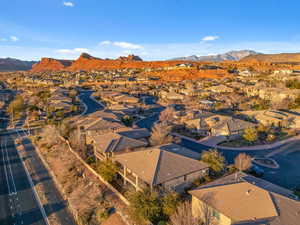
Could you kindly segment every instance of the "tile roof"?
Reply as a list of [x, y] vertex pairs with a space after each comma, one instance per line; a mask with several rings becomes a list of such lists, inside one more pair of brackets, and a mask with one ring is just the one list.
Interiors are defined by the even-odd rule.
[[276, 209], [274, 205], [271, 197], [269, 193], [263, 189], [249, 183], [245, 182], [240, 182], [242, 183], [229, 184], [221, 186], [209, 187], [207, 188], [190, 191], [190, 194], [201, 200], [208, 194], [212, 195], [211, 201], [209, 205], [233, 221], [238, 222], [244, 222], [248, 221], [259, 220], [273, 217], [278, 216]]
[[262, 179], [251, 176], [244, 173], [234, 174], [222, 178], [203, 186], [196, 190], [190, 191], [190, 194], [200, 199], [204, 193], [213, 193], [214, 199], [210, 204], [221, 213], [232, 219], [236, 225], [260, 225], [264, 224], [273, 225], [295, 225], [299, 223], [300, 217], [300, 203], [292, 193], [292, 191], [271, 183]]
[[115, 158], [115, 160], [127, 167], [150, 185], [157, 185], [173, 179], [179, 177], [198, 171], [208, 168], [208, 165], [200, 161], [163, 149], [163, 146], [158, 146], [149, 149], [128, 153], [117, 155]]
[[111, 132], [105, 134], [93, 136], [94, 143], [96, 146], [97, 150], [99, 150], [105, 152], [118, 152], [123, 151], [127, 149], [131, 149], [148, 146], [147, 145], [147, 143], [142, 141], [127, 137], [116, 133]]

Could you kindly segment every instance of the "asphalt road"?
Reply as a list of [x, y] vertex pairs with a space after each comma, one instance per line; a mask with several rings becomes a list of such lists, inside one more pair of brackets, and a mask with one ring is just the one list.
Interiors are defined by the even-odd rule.
[[[5, 133], [0, 136], [0, 225], [49, 225], [48, 218], [51, 214], [56, 214], [57, 219], [61, 225], [75, 225], [74, 220], [67, 207], [67, 203], [63, 198], [57, 188], [48, 171], [39, 157], [34, 147], [29, 139], [25, 137], [23, 142], [25, 149], [18, 152], [14, 143], [16, 138], [21, 137], [27, 136], [28, 132], [21, 129], [21, 122], [17, 128], [8, 133]], [[44, 199], [47, 200], [47, 204], [42, 205], [39, 197], [34, 187], [39, 183], [44, 193]], [[27, 169], [25, 166], [24, 162], [26, 162]], [[27, 170], [30, 166], [30, 172]]]
[[14, 137], [11, 135], [7, 135], [5, 136], [1, 136], [0, 143], [0, 149], [1, 147], [0, 156], [0, 225], [22, 225], [47, 225], [47, 221], [44, 217], [38, 200], [37, 200], [29, 179], [28, 178], [26, 171], [18, 154], [17, 150], [14, 145]]
[[84, 91], [78, 96], [82, 103], [83, 101], [84, 105], [85, 103], [86, 109], [82, 115], [86, 115], [90, 114], [99, 110], [103, 110], [104, 109], [104, 105], [98, 103], [98, 102], [91, 98], [91, 93], [92, 95], [93, 91]]
[[[279, 169], [271, 169], [263, 167], [262, 169], [265, 171], [263, 178], [271, 182], [284, 187], [292, 189], [299, 185], [300, 185], [300, 142], [298, 141], [289, 146], [288, 146], [287, 150], [297, 149], [298, 150], [289, 154], [281, 154], [275, 155], [271, 157], [277, 161], [280, 167]], [[87, 106], [86, 114], [88, 114], [104, 108], [89, 97], [93, 92], [89, 91], [82, 94], [80, 98]], [[157, 120], [158, 122], [159, 115], [163, 108], [158, 107], [156, 113], [136, 123], [137, 127], [146, 128], [150, 130]], [[205, 150], [209, 150], [209, 147], [188, 139], [182, 138], [179, 144], [196, 152], [200, 153]], [[230, 150], [219, 150], [225, 157], [228, 163], [233, 163], [235, 157], [242, 151]], [[267, 154], [280, 148], [284, 148], [287, 146], [283, 146], [271, 150], [255, 151], [246, 151], [247, 154], [253, 157], [263, 157], [267, 155]]]
[[[263, 178], [268, 181], [286, 188], [292, 189], [300, 185], [300, 141], [296, 141], [296, 142], [276, 148], [270, 150], [252, 151], [244, 151], [249, 155], [253, 157], [262, 157], [266, 156], [269, 152], [275, 151], [284, 147], [285, 151], [284, 152], [273, 156], [271, 157], [281, 166], [277, 169], [273, 169], [261, 167], [264, 171]], [[187, 138], [181, 138], [180, 142], [179, 144], [196, 152], [200, 153], [205, 150], [210, 148], [197, 142], [191, 140]], [[139, 121], [136, 125], [142, 128], [146, 128], [150, 130], [159, 117], [159, 113], [157, 113], [151, 116]], [[234, 163], [235, 157], [242, 151], [236, 151], [235, 149], [229, 150], [225, 150], [217, 149], [225, 156], [227, 163]], [[287, 154], [285, 152], [288, 152], [292, 150], [293, 151]]]

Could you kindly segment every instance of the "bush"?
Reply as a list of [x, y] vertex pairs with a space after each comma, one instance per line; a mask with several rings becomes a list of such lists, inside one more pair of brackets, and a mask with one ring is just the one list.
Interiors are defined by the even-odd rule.
[[166, 193], [163, 197], [158, 195], [158, 193], [154, 192], [149, 189], [144, 189], [146, 190], [137, 192], [135, 191], [127, 193], [126, 195], [130, 203], [130, 212], [133, 219], [140, 224], [145, 224], [149, 221], [154, 224], [165, 224], [168, 219], [176, 210], [178, 204], [180, 200], [177, 193], [173, 192]]
[[256, 129], [254, 128], [246, 128], [244, 131], [243, 137], [246, 141], [250, 142], [254, 142], [257, 141], [258, 137], [258, 133]]
[[132, 219], [133, 219], [140, 224], [145, 224], [149, 221], [155, 224], [156, 224], [160, 221], [164, 220], [163, 212], [159, 198], [158, 194], [155, 192], [151, 192], [150, 188], [145, 190], [136, 192], [135, 191], [127, 193], [126, 195], [130, 203], [130, 204], [129, 208]]
[[102, 161], [104, 162], [100, 162], [100, 163], [97, 167], [97, 172], [101, 175], [103, 179], [110, 183], [113, 181], [117, 174], [118, 169], [116, 165], [113, 162], [109, 161]]
[[101, 223], [107, 219], [108, 219], [109, 215], [109, 208], [100, 208], [96, 209], [95, 213], [96, 219], [98, 223]]
[[178, 203], [179, 201], [179, 196], [178, 194], [174, 192], [170, 192], [170, 193], [165, 194], [163, 198], [162, 199], [162, 205], [163, 213], [168, 216], [172, 215], [175, 211]]
[[210, 149], [212, 150], [204, 151], [202, 152], [201, 156], [201, 160], [209, 165], [213, 172], [218, 173], [219, 173], [225, 169], [226, 163], [224, 156], [219, 152], [215, 149]]

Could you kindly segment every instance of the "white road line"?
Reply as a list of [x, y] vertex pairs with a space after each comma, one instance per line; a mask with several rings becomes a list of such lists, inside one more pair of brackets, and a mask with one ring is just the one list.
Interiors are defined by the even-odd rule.
[[[11, 176], [13, 183], [15, 191], [14, 193], [11, 193], [11, 195], [15, 195], [15, 196], [10, 198], [11, 208], [12, 217], [13, 217], [16, 223], [16, 224], [20, 224], [17, 222], [18, 220], [17, 216], [18, 218], [19, 216], [19, 220], [22, 221], [21, 217], [22, 215], [22, 213], [20, 209], [20, 206], [17, 195], [17, 190], [15, 185], [14, 180], [13, 174], [11, 174]], [[8, 158], [7, 144], [7, 139], [5, 139], [6, 141], [4, 143], [4, 148], [7, 154], [7, 155]], [[2, 150], [3, 148], [3, 141], [1, 144]], [[9, 157], [8, 159], [7, 157], [8, 162], [10, 166], [11, 166], [9, 162]], [[11, 172], [13, 171], [11, 170], [10, 170]]]
[[11, 195], [10, 185], [9, 182], [7, 173], [6, 162], [4, 156], [3, 146], [3, 142], [1, 140], [1, 148], [3, 160], [2, 158], [3, 162], [3, 164], [5, 173], [6, 179], [8, 190], [9, 195]]
[[[50, 225], [49, 220], [48, 222], [48, 218], [45, 212], [45, 210], [41, 203], [40, 199], [35, 189], [33, 182], [25, 165], [25, 164], [22, 159], [18, 150], [17, 151], [18, 155], [22, 163], [23, 167], [25, 171], [29, 182], [33, 191], [34, 195], [35, 198], [43, 217], [46, 224], [49, 225]], [[18, 130], [17, 133], [20, 136], [18, 137], [23, 137], [19, 134]], [[14, 142], [15, 147], [17, 147], [15, 143]]]
[[13, 195], [17, 194], [16, 186], [15, 185], [14, 178], [11, 167], [10, 160], [8, 155], [7, 146], [7, 139], [5, 139], [4, 146], [5, 152], [6, 150], [6, 155], [9, 169], [9, 173], [12, 180], [13, 186], [13, 190], [12, 194], [15, 194]]

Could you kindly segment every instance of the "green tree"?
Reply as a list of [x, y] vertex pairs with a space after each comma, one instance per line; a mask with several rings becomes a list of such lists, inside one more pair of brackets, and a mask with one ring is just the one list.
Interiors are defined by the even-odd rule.
[[256, 129], [254, 128], [246, 128], [244, 131], [243, 137], [246, 141], [250, 142], [254, 142], [257, 141], [258, 137], [258, 133]]
[[201, 160], [209, 165], [212, 170], [217, 173], [223, 172], [226, 166], [226, 161], [224, 156], [216, 149], [210, 149], [212, 150], [204, 151], [202, 152], [201, 156]]
[[133, 191], [126, 194], [127, 197], [130, 203], [129, 209], [132, 217], [139, 224], [146, 224], [148, 220], [149, 221], [155, 224], [165, 219], [163, 213], [160, 200], [158, 194], [154, 192], [149, 189], [144, 189], [146, 190], [135, 192], [137, 191]]
[[179, 202], [179, 195], [175, 192], [168, 192], [170, 193], [166, 193], [162, 199], [162, 201], [163, 213], [168, 216], [172, 215], [176, 210], [176, 208]]
[[106, 161], [101, 161], [97, 167], [97, 171], [103, 178], [105, 180], [110, 183], [113, 181], [117, 174], [118, 169], [116, 165], [112, 162], [108, 160]]

